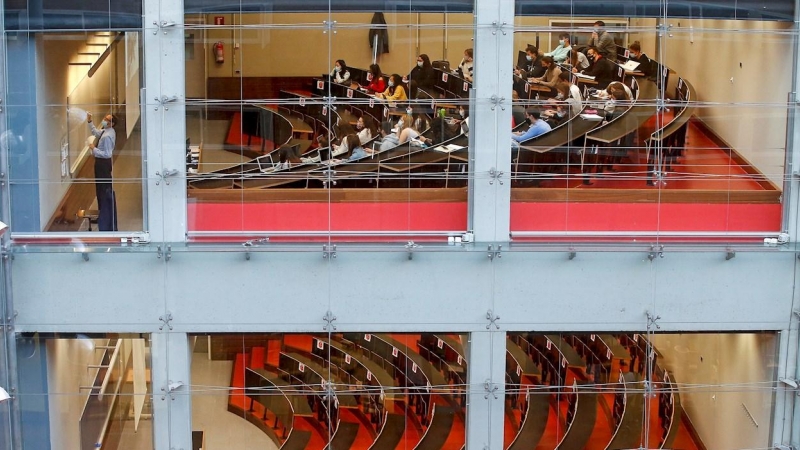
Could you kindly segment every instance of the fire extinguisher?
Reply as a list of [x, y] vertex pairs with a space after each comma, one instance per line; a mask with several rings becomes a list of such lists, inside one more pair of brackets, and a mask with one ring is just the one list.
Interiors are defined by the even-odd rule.
[[217, 41], [213, 46], [213, 51], [215, 58], [215, 62], [219, 64], [224, 63], [224, 45], [222, 41]]

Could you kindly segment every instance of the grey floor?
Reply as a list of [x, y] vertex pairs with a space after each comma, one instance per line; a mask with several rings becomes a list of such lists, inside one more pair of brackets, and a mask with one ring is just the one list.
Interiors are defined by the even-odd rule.
[[227, 389], [230, 385], [231, 372], [233, 363], [229, 361], [211, 361], [203, 354], [194, 352], [191, 369], [193, 390], [192, 401], [192, 430], [204, 430], [206, 446], [208, 450], [237, 449], [277, 450], [279, 448], [263, 432], [243, 418], [227, 411]]

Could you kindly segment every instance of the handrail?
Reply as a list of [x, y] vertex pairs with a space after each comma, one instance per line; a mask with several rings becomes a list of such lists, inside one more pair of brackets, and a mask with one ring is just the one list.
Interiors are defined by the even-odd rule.
[[[112, 370], [107, 370], [100, 388], [98, 395], [98, 399], [102, 400], [108, 387], [110, 381]], [[114, 366], [119, 356], [121, 344], [122, 340], [118, 338], [113, 351], [108, 363], [109, 369]], [[116, 394], [116, 392], [113, 393]]]

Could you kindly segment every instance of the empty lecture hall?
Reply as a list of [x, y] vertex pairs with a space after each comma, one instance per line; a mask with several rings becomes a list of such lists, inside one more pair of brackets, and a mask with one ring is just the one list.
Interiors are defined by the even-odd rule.
[[165, 0], [96, 1], [4, 0], [0, 29], [0, 450], [628, 450], [800, 449], [800, 245], [800, 126], [796, 123], [800, 85], [800, 2], [787, 0]]

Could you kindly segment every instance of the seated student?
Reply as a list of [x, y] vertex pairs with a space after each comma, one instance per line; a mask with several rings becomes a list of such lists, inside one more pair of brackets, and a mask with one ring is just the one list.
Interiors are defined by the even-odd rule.
[[541, 119], [541, 112], [536, 108], [530, 108], [525, 112], [530, 123], [528, 130], [524, 132], [512, 132], [512, 138], [513, 142], [518, 143], [524, 142], [535, 137], [545, 133], [551, 130], [551, 126]]
[[474, 70], [473, 48], [469, 48], [464, 51], [464, 56], [455, 72], [464, 79], [469, 82], [473, 82]]
[[556, 86], [562, 85], [566, 87], [566, 93], [560, 90], [556, 97], [557, 100], [562, 100], [566, 101], [572, 98], [575, 102], [577, 107], [581, 108], [583, 100], [580, 88], [571, 82], [572, 76], [570, 72], [562, 72], [559, 76], [559, 82]]
[[350, 134], [343, 140], [347, 143], [348, 149], [348, 153], [343, 156], [343, 161], [348, 162], [355, 161], [364, 157], [367, 156], [367, 152], [365, 150], [362, 146], [358, 137], [356, 134]]
[[579, 71], [589, 68], [591, 64], [585, 54], [577, 49], [570, 50], [569, 64], [573, 69], [578, 68]]
[[[593, 76], [598, 88], [603, 89], [613, 80], [615, 71], [617, 67], [615, 63], [603, 57], [596, 48], [590, 47], [587, 51], [587, 55], [592, 64], [591, 68], [580, 71], [580, 73], [591, 76]], [[574, 67], [572, 72], [578, 72]]]
[[[335, 136], [343, 136], [345, 137], [351, 134], [355, 134], [354, 128], [348, 123], [344, 119], [340, 118], [334, 126], [334, 132]], [[345, 154], [349, 151], [348, 143], [345, 138], [342, 138], [339, 145], [333, 144], [331, 147], [331, 156], [336, 157]]]
[[430, 130], [430, 138], [421, 138], [428, 145], [437, 145], [456, 136], [457, 132], [448, 124], [445, 118], [441, 117], [436, 117], [431, 121]]
[[544, 56], [548, 56], [552, 57], [555, 62], [560, 64], [566, 62], [569, 56], [571, 50], [570, 37], [568, 33], [563, 33], [559, 35], [559, 44], [553, 51], [545, 53]]
[[275, 171], [284, 170], [288, 169], [296, 165], [304, 163], [298, 155], [297, 156], [296, 146], [291, 146], [289, 147], [284, 147], [280, 148], [279, 153], [279, 160], [278, 164], [274, 168]]
[[528, 45], [525, 50], [526, 54], [527, 63], [524, 67], [515, 69], [515, 74], [524, 79], [537, 78], [543, 76], [546, 70], [542, 65], [542, 60], [539, 54], [538, 48], [532, 45]]
[[618, 89], [624, 90], [626, 94], [627, 99], [629, 100], [633, 98], [633, 94], [630, 88], [625, 84], [618, 81], [612, 81], [606, 88], [606, 92], [610, 94], [611, 90]]
[[401, 119], [403, 122], [402, 126], [397, 127], [397, 132], [400, 145], [414, 139], [418, 138], [420, 134], [420, 130], [415, 127], [414, 119], [409, 115], [404, 115]]
[[357, 135], [362, 145], [366, 144], [369, 141], [374, 137], [377, 136], [377, 131], [374, 119], [370, 115], [367, 114], [360, 116], [356, 124]]
[[349, 84], [350, 80], [350, 74], [348, 70], [344, 60], [339, 59], [335, 61], [334, 67], [330, 75], [333, 81], [339, 84]]
[[382, 140], [379, 147], [380, 151], [384, 151], [398, 146], [400, 143], [397, 134], [393, 133], [392, 129], [393, 127], [392, 123], [388, 121], [384, 121], [381, 125], [381, 132]]
[[385, 99], [391, 101], [400, 101], [407, 100], [407, 96], [405, 90], [402, 85], [402, 79], [399, 74], [392, 74], [389, 79], [388, 86], [386, 90], [382, 93], [376, 93], [376, 97]]
[[533, 82], [539, 84], [553, 88], [558, 81], [561, 73], [561, 70], [555, 62], [553, 58], [549, 56], [543, 56], [541, 64], [545, 70], [544, 74], [540, 77], [533, 79]]
[[639, 41], [635, 41], [628, 46], [629, 52], [629, 59], [639, 63], [636, 71], [640, 72], [645, 76], [649, 78], [655, 75], [656, 66], [650, 58], [641, 52], [641, 46]]
[[364, 86], [368, 91], [368, 93], [373, 94], [377, 92], [384, 92], [386, 88], [385, 81], [384, 81], [380, 67], [378, 64], [371, 64], [369, 67], [369, 73], [371, 76], [371, 80], [368, 85]]
[[604, 106], [605, 120], [607, 121], [611, 121], [623, 113], [626, 109], [623, 104], [624, 103], [629, 102], [630, 98], [623, 89], [613, 87], [608, 91], [609, 97]]
[[417, 89], [422, 89], [430, 94], [432, 92], [436, 82], [436, 74], [429, 57], [427, 54], [420, 54], [417, 59], [416, 65], [407, 76], [403, 77], [403, 83], [409, 83], [409, 92], [412, 98], [417, 98], [419, 95]]
[[[570, 108], [567, 102], [563, 101], [556, 101], [547, 104], [548, 108], [542, 114], [543, 120], [553, 128], [564, 122], [570, 115]], [[563, 90], [563, 87], [559, 88]]]

